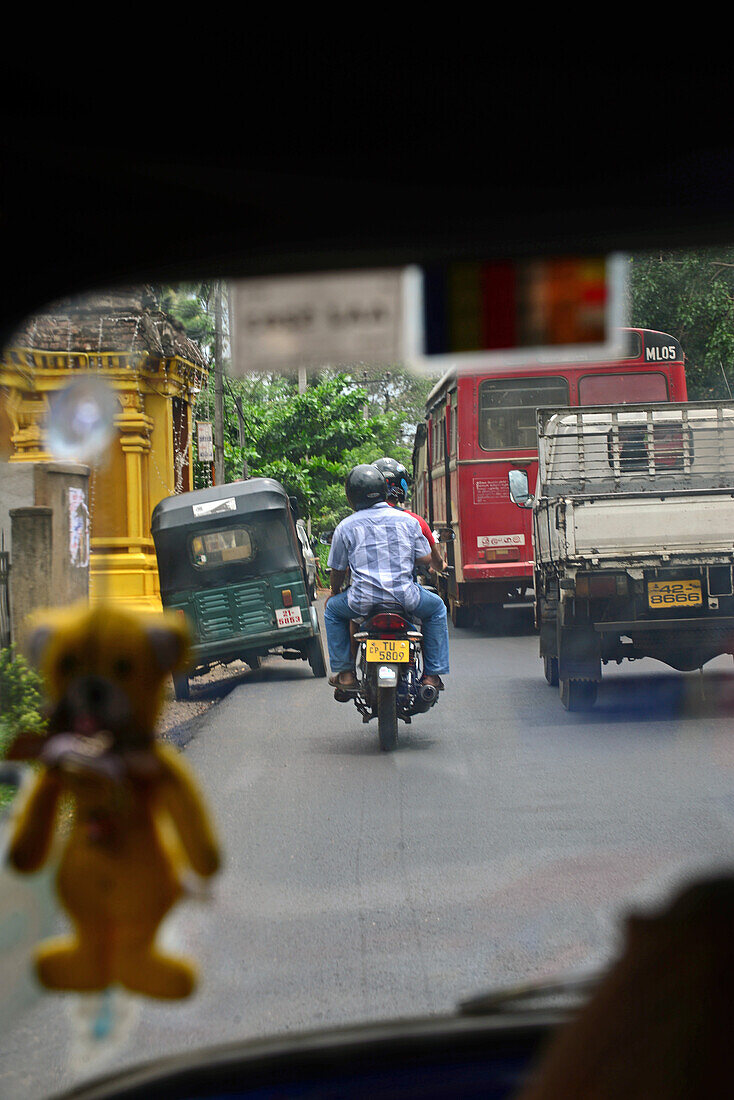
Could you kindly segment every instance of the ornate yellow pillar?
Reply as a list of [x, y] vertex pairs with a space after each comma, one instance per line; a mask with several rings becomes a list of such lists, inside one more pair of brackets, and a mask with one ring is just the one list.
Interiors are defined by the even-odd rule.
[[120, 445], [125, 456], [127, 500], [127, 533], [131, 544], [138, 547], [145, 534], [143, 512], [143, 457], [149, 454], [151, 447], [150, 435], [153, 429], [153, 420], [143, 412], [143, 400], [137, 392], [120, 394], [119, 399], [122, 406], [122, 412], [115, 421], [119, 432]]
[[6, 409], [12, 425], [11, 441], [14, 451], [9, 458], [10, 462], [39, 461], [50, 461], [54, 457], [46, 450], [44, 424], [48, 409], [48, 399], [46, 393], [11, 389], [8, 395]]
[[160, 310], [146, 288], [125, 288], [58, 304], [28, 320], [0, 355], [0, 400], [5, 399], [5, 417], [0, 419], [0, 450], [12, 463], [30, 463], [54, 459], [47, 446], [45, 422], [51, 398], [71, 383], [88, 375], [104, 379], [118, 397], [119, 411], [115, 418], [116, 438], [92, 467], [89, 497], [91, 524], [90, 599], [104, 597], [148, 608], [160, 607], [157, 565], [150, 529], [151, 512], [161, 498], [190, 487], [193, 464], [191, 437], [191, 404], [208, 377], [205, 357], [179, 324]]

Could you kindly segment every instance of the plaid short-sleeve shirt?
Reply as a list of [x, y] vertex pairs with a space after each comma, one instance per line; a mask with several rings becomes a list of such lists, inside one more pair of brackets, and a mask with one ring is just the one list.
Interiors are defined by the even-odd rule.
[[351, 585], [347, 591], [347, 601], [351, 610], [359, 614], [366, 614], [377, 606], [398, 607], [413, 611], [420, 600], [420, 589], [413, 579], [415, 559], [430, 554], [430, 547], [422, 532], [417, 519], [384, 503], [378, 503], [369, 508], [355, 512], [338, 525], [333, 535], [328, 561], [329, 568], [341, 571], [349, 567], [351, 574]]

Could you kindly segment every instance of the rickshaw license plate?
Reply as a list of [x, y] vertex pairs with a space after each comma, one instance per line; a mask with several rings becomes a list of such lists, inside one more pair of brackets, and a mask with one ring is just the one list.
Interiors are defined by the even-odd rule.
[[701, 580], [679, 580], [681, 581], [648, 582], [648, 602], [650, 607], [655, 608], [678, 606], [702, 606]]
[[410, 660], [409, 645], [408, 640], [387, 640], [383, 639], [377, 640], [371, 639], [366, 641], [366, 658], [368, 662], [393, 663], [406, 663]]
[[276, 618], [278, 628], [299, 625], [303, 623], [300, 607], [294, 605], [294, 607], [283, 609], [276, 609]]

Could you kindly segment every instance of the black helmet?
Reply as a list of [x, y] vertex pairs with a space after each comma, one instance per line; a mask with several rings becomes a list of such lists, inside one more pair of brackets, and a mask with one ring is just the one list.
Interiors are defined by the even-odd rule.
[[405, 501], [408, 489], [408, 472], [403, 464], [389, 457], [385, 457], [375, 461], [373, 465], [381, 472], [386, 482], [388, 499], [392, 499], [401, 502]]
[[345, 485], [347, 498], [354, 511], [366, 509], [377, 503], [386, 501], [387, 495], [387, 487], [384, 477], [372, 464], [361, 464], [354, 467], [347, 477]]

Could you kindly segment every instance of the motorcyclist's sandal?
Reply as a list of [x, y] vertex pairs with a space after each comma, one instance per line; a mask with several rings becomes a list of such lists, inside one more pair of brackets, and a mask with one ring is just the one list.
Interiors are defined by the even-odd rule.
[[356, 679], [346, 684], [339, 680], [339, 674], [329, 676], [328, 683], [335, 688], [334, 696], [336, 700], [342, 702], [349, 701], [358, 691], [358, 685]]

